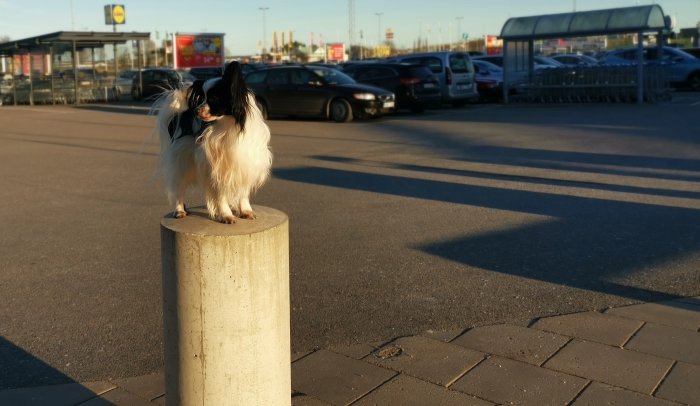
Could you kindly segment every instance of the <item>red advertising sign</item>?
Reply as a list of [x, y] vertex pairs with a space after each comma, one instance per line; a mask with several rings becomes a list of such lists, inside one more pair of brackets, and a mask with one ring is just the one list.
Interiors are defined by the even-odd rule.
[[503, 41], [494, 35], [486, 35], [485, 40], [486, 53], [489, 55], [499, 54], [502, 53]]
[[219, 67], [224, 65], [224, 53], [223, 38], [224, 34], [174, 34], [174, 62], [175, 68], [191, 67]]
[[328, 59], [332, 61], [340, 62], [344, 61], [345, 53], [345, 47], [344, 43], [331, 43], [327, 45], [328, 51]]

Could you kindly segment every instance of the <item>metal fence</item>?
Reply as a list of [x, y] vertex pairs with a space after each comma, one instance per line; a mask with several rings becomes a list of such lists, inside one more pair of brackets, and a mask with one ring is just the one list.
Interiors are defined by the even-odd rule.
[[[638, 66], [633, 64], [625, 65], [607, 65], [571, 68], [543, 68], [536, 71], [531, 80], [511, 87], [512, 93], [509, 97], [509, 101], [519, 102], [564, 103], [591, 102], [637, 102], [639, 89], [638, 84]], [[643, 71], [642, 77], [643, 101], [651, 103], [671, 99], [671, 87], [668, 78], [668, 65], [660, 64], [647, 64], [642, 67]]]
[[[76, 104], [76, 89], [74, 80], [55, 80], [52, 85], [52, 80], [36, 80], [31, 83], [27, 81], [7, 82], [0, 87], [0, 105], [29, 104]], [[87, 82], [83, 81], [79, 83], [77, 91], [77, 103], [107, 102], [118, 99], [115, 89], [113, 79], [99, 79]]]

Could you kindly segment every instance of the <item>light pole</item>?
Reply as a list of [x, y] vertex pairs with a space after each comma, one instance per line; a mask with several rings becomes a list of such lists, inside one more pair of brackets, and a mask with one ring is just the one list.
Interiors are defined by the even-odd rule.
[[457, 31], [458, 41], [458, 45], [457, 49], [460, 50], [462, 49], [463, 41], [463, 39], [461, 29], [461, 20], [464, 18], [460, 16], [455, 18], [457, 21]]
[[268, 7], [260, 7], [258, 8], [262, 11], [263, 21], [263, 46], [261, 52], [261, 60], [263, 57], [263, 55], [266, 48], [266, 11], [270, 8]]
[[379, 13], [375, 13], [375, 14], [378, 18], [378, 41], [377, 46], [378, 48], [381, 44], [381, 17], [383, 14], [383, 12]]

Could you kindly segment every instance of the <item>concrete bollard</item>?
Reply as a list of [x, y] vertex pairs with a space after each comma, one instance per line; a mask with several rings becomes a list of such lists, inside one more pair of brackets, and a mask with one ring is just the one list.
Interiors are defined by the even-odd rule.
[[256, 206], [257, 220], [240, 220], [232, 225], [216, 223], [208, 218], [205, 209], [193, 209], [185, 219], [163, 218], [161, 224], [166, 405], [198, 406], [255, 405], [291, 405], [289, 262], [288, 217], [276, 209]]

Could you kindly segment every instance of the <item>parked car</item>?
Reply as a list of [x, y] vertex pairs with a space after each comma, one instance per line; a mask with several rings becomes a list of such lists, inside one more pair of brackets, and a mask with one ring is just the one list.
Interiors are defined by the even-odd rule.
[[[534, 62], [534, 69], [537, 70], [545, 68], [559, 68], [565, 66], [559, 62], [547, 57], [537, 55], [533, 56]], [[481, 60], [489, 62], [498, 66], [503, 67], [503, 56], [499, 54], [495, 55], [474, 56], [472, 60]]]
[[133, 70], [125, 70], [119, 73], [119, 74], [115, 80], [114, 87], [114, 92], [117, 99], [123, 95], [131, 93], [134, 77], [138, 75], [138, 70]]
[[[77, 73], [77, 83], [80, 88], [96, 88], [105, 86], [112, 87], [111, 80], [106, 80], [104, 74], [95, 69], [82, 67], [76, 69]], [[72, 69], [67, 69], [59, 72], [54, 72], [53, 79], [61, 82], [57, 85], [60, 87], [65, 86], [73, 89], [76, 72]], [[33, 80], [35, 81], [40, 78], [33, 74]]]
[[593, 66], [598, 65], [598, 60], [590, 56], [581, 54], [559, 54], [557, 55], [552, 55], [550, 58], [568, 67]]
[[566, 67], [566, 65], [550, 57], [540, 55], [536, 55], [533, 57], [535, 64], [535, 69], [550, 68], [561, 68]]
[[192, 85], [195, 80], [198, 80], [193, 75], [187, 72], [178, 72], [180, 76], [181, 80], [182, 86], [188, 86]]
[[396, 109], [408, 109], [415, 113], [421, 112], [427, 107], [439, 105], [441, 101], [440, 84], [435, 74], [425, 65], [402, 63], [369, 63], [349, 65], [342, 70], [358, 82], [383, 88], [392, 91], [396, 96]]
[[223, 72], [223, 67], [194, 67], [189, 70], [189, 73], [195, 77], [196, 79], [207, 80], [207, 79], [221, 77]]
[[[656, 63], [660, 62], [669, 65], [668, 73], [670, 82], [675, 86], [690, 89], [696, 91], [700, 90], [700, 60], [678, 48], [664, 46], [660, 60], [658, 57], [657, 47], [645, 47], [641, 50], [644, 63]], [[637, 64], [637, 47], [610, 51], [603, 55], [600, 61], [601, 64]]]
[[[224, 67], [195, 67], [189, 69], [188, 73], [192, 75], [195, 79], [208, 80], [208, 79], [221, 77], [223, 73]], [[261, 63], [241, 63], [241, 70], [244, 76], [253, 71], [261, 69], [266, 67], [266, 65]]]
[[503, 83], [504, 79], [502, 67], [499, 66], [485, 60], [473, 59], [473, 63], [475, 70], [475, 79], [480, 96], [480, 101], [498, 101], [503, 99]]
[[253, 71], [265, 68], [266, 66], [265, 64], [259, 63], [242, 63], [241, 66], [241, 70], [244, 76]]
[[472, 59], [468, 53], [464, 52], [443, 51], [441, 52], [434, 52], [410, 54], [393, 58], [389, 61], [398, 62], [404, 62], [427, 65], [437, 77], [440, 83], [443, 102], [450, 103], [456, 106], [461, 106], [471, 101], [476, 101], [479, 97], [474, 78], [474, 68], [472, 63]]
[[690, 48], [681, 48], [682, 51], [687, 53], [697, 58], [700, 58], [700, 48], [694, 47]]
[[395, 111], [395, 96], [391, 91], [368, 85], [360, 84], [339, 70], [318, 66], [290, 65], [271, 67], [251, 72], [245, 78], [246, 83], [253, 91], [264, 116], [284, 115], [317, 116], [331, 119], [337, 122], [347, 122], [355, 118], [377, 117]]
[[166, 90], [177, 88], [181, 85], [181, 78], [176, 70], [168, 68], [150, 68], [141, 71], [141, 77], [142, 83], [140, 83], [140, 79], [137, 73], [132, 82], [131, 95], [134, 100], [139, 100], [156, 96]]

